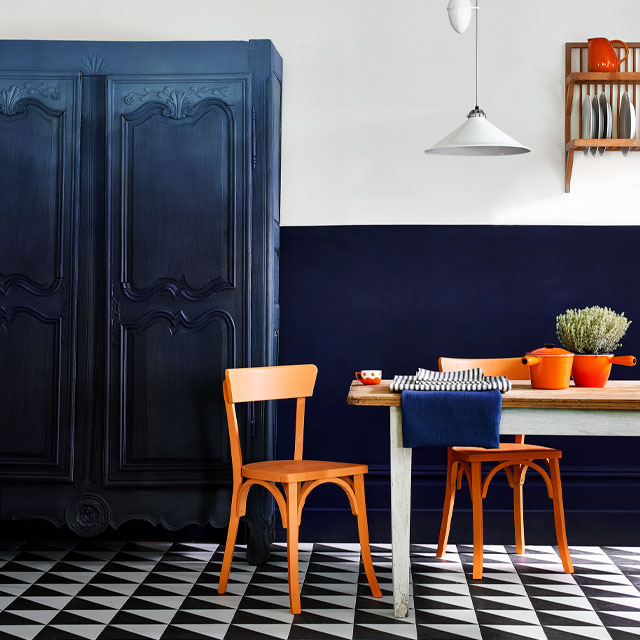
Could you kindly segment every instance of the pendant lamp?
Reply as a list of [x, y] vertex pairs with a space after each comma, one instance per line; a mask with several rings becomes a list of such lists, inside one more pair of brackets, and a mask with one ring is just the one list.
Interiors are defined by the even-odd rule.
[[471, 21], [473, 11], [476, 11], [475, 36], [475, 88], [476, 106], [468, 113], [466, 121], [447, 136], [425, 151], [427, 153], [448, 155], [471, 156], [515, 155], [530, 152], [530, 149], [524, 146], [509, 136], [487, 120], [485, 112], [478, 107], [478, 20], [479, 0], [474, 7], [471, 0], [450, 0], [447, 10], [452, 27], [459, 33], [465, 32]]

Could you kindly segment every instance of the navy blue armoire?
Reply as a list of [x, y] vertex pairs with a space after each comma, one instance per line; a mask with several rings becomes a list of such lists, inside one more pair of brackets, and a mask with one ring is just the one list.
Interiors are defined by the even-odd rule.
[[[277, 363], [279, 214], [282, 60], [269, 40], [242, 42], [96, 42], [0, 41], [0, 483], [0, 506], [2, 519], [43, 518], [87, 537], [137, 518], [175, 530], [191, 523], [227, 525], [231, 479], [227, 427], [221, 390], [224, 368]], [[272, 458], [276, 441], [273, 408], [249, 405], [240, 419], [246, 461]], [[252, 560], [263, 561], [272, 514], [271, 502], [257, 492], [248, 511]]]

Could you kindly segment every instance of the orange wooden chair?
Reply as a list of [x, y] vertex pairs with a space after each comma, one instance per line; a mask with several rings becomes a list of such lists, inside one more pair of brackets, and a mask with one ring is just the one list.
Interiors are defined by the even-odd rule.
[[[245, 515], [248, 492], [255, 485], [263, 486], [273, 495], [279, 508], [283, 526], [287, 531], [288, 575], [291, 613], [301, 614], [298, 568], [298, 533], [302, 510], [309, 493], [323, 483], [334, 483], [341, 487], [348, 496], [352, 512], [357, 518], [362, 558], [367, 578], [374, 597], [381, 597], [370, 553], [364, 486], [364, 475], [368, 470], [367, 465], [310, 460], [302, 460], [303, 449], [305, 398], [312, 396], [318, 368], [313, 364], [235, 369], [226, 369], [223, 387], [229, 432], [233, 474], [233, 489], [229, 527], [217, 593], [223, 594], [226, 590], [240, 516]], [[243, 465], [235, 405], [238, 403], [297, 398], [294, 459], [257, 462]], [[283, 484], [284, 496], [275, 484]]]
[[[461, 487], [462, 475], [466, 474], [472, 499], [474, 556], [473, 565], [473, 579], [481, 579], [483, 572], [483, 518], [482, 501], [486, 496], [490, 482], [498, 471], [504, 469], [510, 486], [513, 490], [516, 553], [524, 553], [523, 486], [528, 468], [535, 469], [544, 480], [549, 498], [553, 500], [555, 527], [560, 556], [566, 573], [574, 573], [567, 543], [559, 465], [562, 452], [557, 449], [524, 444], [524, 435], [516, 435], [514, 443], [500, 443], [499, 449], [488, 449], [476, 447], [449, 447], [447, 454], [447, 480], [441, 527], [436, 556], [441, 557], [445, 553], [448, 539], [456, 491]], [[475, 359], [458, 359], [441, 357], [439, 362], [440, 371], [454, 371], [480, 367], [485, 375], [494, 376], [504, 375], [511, 380], [529, 380], [528, 368], [521, 363], [521, 358]], [[494, 463], [492, 469], [482, 479], [482, 462]], [[546, 470], [536, 460], [544, 461]]]

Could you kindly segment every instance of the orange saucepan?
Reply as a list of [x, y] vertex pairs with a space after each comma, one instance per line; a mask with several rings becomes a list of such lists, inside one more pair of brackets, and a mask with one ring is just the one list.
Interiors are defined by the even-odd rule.
[[562, 348], [557, 348], [552, 344], [545, 344], [545, 347], [528, 352], [522, 359], [522, 363], [529, 367], [531, 383], [532, 387], [542, 389], [564, 389], [569, 387], [574, 354]]
[[610, 354], [594, 355], [586, 355], [576, 354], [573, 361], [572, 376], [576, 385], [582, 387], [604, 387], [609, 377], [611, 370], [613, 364], [632, 366], [636, 365], [636, 358], [633, 356], [614, 356]]

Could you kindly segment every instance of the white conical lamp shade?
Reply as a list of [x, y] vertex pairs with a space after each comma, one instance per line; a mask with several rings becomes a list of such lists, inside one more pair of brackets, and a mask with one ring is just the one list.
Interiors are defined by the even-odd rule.
[[468, 116], [464, 123], [447, 136], [425, 151], [425, 153], [431, 153], [447, 155], [474, 156], [514, 155], [530, 152], [530, 149], [522, 145], [487, 120], [485, 113], [476, 107]]

